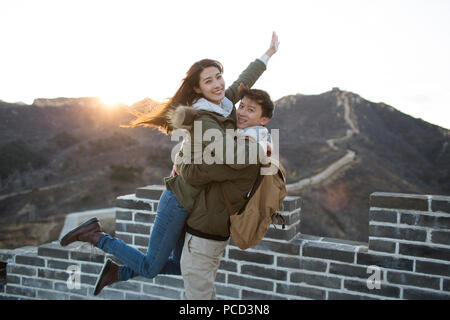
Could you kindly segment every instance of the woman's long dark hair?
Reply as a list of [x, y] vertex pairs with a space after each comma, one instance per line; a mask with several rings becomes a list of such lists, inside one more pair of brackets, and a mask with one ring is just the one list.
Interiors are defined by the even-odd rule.
[[202, 97], [202, 95], [195, 92], [194, 88], [199, 88], [200, 73], [207, 67], [217, 67], [222, 74], [223, 72], [223, 66], [217, 61], [209, 59], [203, 59], [193, 64], [187, 72], [186, 76], [182, 81], [181, 85], [172, 98], [167, 102], [155, 107], [154, 105], [148, 113], [141, 113], [137, 111], [131, 112], [138, 117], [129, 124], [121, 127], [125, 127], [148, 126], [157, 128], [165, 134], [170, 134], [174, 129], [169, 121], [170, 115], [179, 105], [187, 106], [191, 106], [197, 99]]

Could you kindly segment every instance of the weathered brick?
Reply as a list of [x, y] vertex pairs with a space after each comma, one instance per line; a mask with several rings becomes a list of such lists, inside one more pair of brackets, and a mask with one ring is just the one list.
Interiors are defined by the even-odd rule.
[[85, 273], [98, 275], [100, 273], [103, 266], [99, 264], [82, 264], [81, 267], [81, 273]]
[[378, 255], [367, 253], [361, 252], [357, 252], [357, 264], [364, 265], [375, 265], [384, 268], [393, 269], [397, 269], [411, 271], [413, 270], [413, 260], [406, 259], [402, 258], [398, 258], [386, 255]]
[[282, 229], [282, 227], [278, 226], [275, 228], [270, 227], [267, 231], [265, 235], [266, 240], [267, 239], [273, 239], [289, 241], [295, 237], [299, 231], [300, 229], [300, 224], [298, 223], [299, 224], [293, 226], [290, 228]]
[[449, 300], [450, 298], [450, 293], [446, 292], [435, 292], [424, 290], [408, 288], [405, 288], [403, 293], [403, 297], [404, 299], [413, 300]]
[[58, 282], [56, 283], [55, 284], [55, 290], [57, 291], [64, 292], [70, 294], [84, 295], [85, 297], [87, 294], [87, 288], [83, 286], [80, 285], [80, 288], [69, 288], [67, 284], [68, 283], [62, 283]]
[[450, 232], [444, 231], [432, 231], [431, 234], [431, 241], [434, 243], [449, 245], [450, 245]]
[[37, 298], [47, 300], [69, 300], [69, 295], [64, 293], [52, 291], [42, 290], [38, 290], [37, 294]]
[[273, 264], [274, 260], [274, 259], [273, 255], [256, 252], [249, 252], [240, 250], [230, 249], [229, 250], [228, 255], [229, 259], [233, 259], [238, 260], [247, 261], [264, 264]]
[[447, 216], [436, 216], [432, 215], [403, 213], [400, 216], [400, 223], [405, 224], [416, 226], [420, 226], [433, 228], [438, 229], [450, 229], [450, 216], [446, 217]]
[[138, 276], [133, 278], [133, 281], [140, 281], [138, 282], [153, 284], [155, 278], [147, 278], [142, 276]]
[[44, 289], [52, 289], [53, 287], [53, 281], [48, 280], [44, 279], [34, 278], [22, 277], [22, 286], [29, 287], [39, 288]]
[[141, 290], [141, 284], [137, 282], [133, 281], [120, 281], [110, 285], [111, 290], [112, 289], [123, 290], [127, 291], [140, 292]]
[[327, 263], [322, 261], [315, 260], [302, 258], [298, 257], [277, 257], [277, 266], [282, 267], [292, 268], [299, 269], [308, 270], [312, 271], [325, 272], [327, 268]]
[[286, 300], [286, 298], [276, 295], [270, 294], [266, 294], [258, 292], [256, 292], [248, 290], [242, 290], [242, 299], [245, 300]]
[[276, 292], [282, 294], [292, 295], [302, 297], [313, 299], [322, 300], [326, 299], [325, 298], [326, 291], [321, 289], [314, 288], [306, 286], [298, 285], [293, 285], [283, 284], [277, 283]]
[[31, 297], [36, 297], [36, 289], [34, 288], [22, 287], [7, 285], [5, 291], [6, 294], [16, 295], [20, 296]]
[[397, 213], [396, 211], [378, 210], [370, 210], [369, 217], [369, 221], [387, 222], [392, 223], [397, 223]]
[[[133, 245], [133, 235], [131, 234], [124, 233], [120, 232], [115, 232], [115, 237], [121, 240], [127, 244]], [[116, 230], [117, 231], [117, 227]]]
[[18, 264], [35, 266], [39, 266], [44, 267], [45, 265], [45, 259], [44, 259], [37, 257], [28, 256], [22, 255], [16, 255], [15, 259], [15, 263]]
[[36, 276], [36, 268], [25, 266], [9, 264], [7, 266], [7, 273], [10, 274], [22, 275], [31, 276]]
[[333, 263], [330, 263], [329, 273], [349, 277], [354, 277], [366, 279], [370, 276], [367, 271], [367, 267], [360, 266], [348, 264], [343, 264], [337, 263], [331, 262]]
[[147, 200], [146, 201], [140, 200], [137, 198], [125, 199], [127, 198], [117, 198], [115, 202], [115, 206], [119, 208], [126, 209], [142, 210], [153, 211], [153, 209], [152, 202]]
[[8, 250], [0, 249], [0, 261], [3, 262], [7, 262], [13, 258], [14, 256], [11, 251]]
[[333, 248], [329, 248], [325, 247], [322, 244], [310, 242], [304, 245], [302, 250], [303, 256], [308, 257], [312, 257], [325, 259], [330, 260], [334, 260], [346, 262], [353, 262], [355, 253], [350, 251], [346, 251]]
[[64, 261], [54, 260], [47, 260], [47, 268], [54, 269], [58, 269], [67, 270], [70, 266], [77, 265], [73, 262]]
[[328, 300], [378, 300], [383, 298], [379, 297], [381, 298], [376, 298], [358, 294], [356, 293], [351, 294], [349, 293], [339, 292], [333, 291], [329, 291], [328, 294]]
[[236, 288], [222, 285], [221, 284], [217, 284], [215, 285], [216, 289], [216, 295], [224, 296], [234, 298], [239, 298], [239, 292], [240, 290]]
[[370, 224], [369, 227], [369, 237], [378, 237], [394, 239], [400, 239], [412, 241], [418, 241], [423, 242], [426, 240], [427, 234], [425, 230], [423, 230], [401, 227], [397, 227], [380, 225], [376, 225]]
[[444, 196], [432, 196], [431, 210], [435, 212], [437, 212], [450, 213], [450, 197]]
[[428, 211], [428, 198], [423, 195], [417, 195], [394, 193], [389, 193], [375, 192], [370, 195], [370, 207], [386, 208], [393, 209], [418, 210], [416, 211]]
[[244, 277], [232, 274], [228, 274], [228, 283], [246, 287], [269, 291], [273, 291], [274, 284], [272, 281], [268, 281], [260, 279], [256, 279], [252, 278]]
[[426, 276], [408, 273], [402, 272], [394, 272], [389, 270], [387, 273], [387, 281], [391, 283], [412, 286], [434, 289], [440, 290], [440, 278]]
[[167, 287], [171, 287], [175, 288], [184, 289], [184, 283], [182, 278], [176, 278], [172, 276], [169, 276], [159, 275], [153, 279], [156, 279], [154, 280], [155, 284], [156, 284]]
[[21, 282], [21, 277], [15, 275], [7, 274], [6, 277], [6, 283], [9, 284], [20, 284]]
[[285, 218], [286, 222], [286, 226], [292, 225], [300, 221], [301, 217], [301, 210], [299, 209], [295, 209], [294, 211], [286, 212], [281, 212], [282, 216]]
[[369, 289], [366, 281], [361, 281], [348, 279], [344, 279], [344, 286], [347, 290], [365, 293], [374, 295], [378, 295], [386, 297], [399, 298], [400, 292], [400, 288], [392, 286], [381, 283], [379, 289], [375, 288]]
[[149, 186], [137, 188], [135, 193], [137, 198], [142, 198], [155, 200], [159, 200], [162, 194], [165, 189], [165, 185], [149, 185]]
[[135, 214], [134, 221], [137, 222], [151, 224], [149, 223], [154, 223], [156, 215], [153, 213], [136, 212]]
[[148, 235], [150, 234], [150, 226], [140, 224], [128, 223], [116, 223], [116, 231], [121, 232], [134, 233]]
[[149, 236], [141, 236], [135, 235], [134, 238], [134, 245], [148, 247], [149, 243]]
[[216, 275], [215, 283], [216, 282], [225, 283], [226, 281], [226, 274], [222, 272], [218, 271]]
[[70, 295], [69, 298], [69, 300], [90, 300], [90, 298], [88, 298], [88, 296], [71, 295]]
[[416, 260], [416, 272], [429, 274], [442, 275], [448, 277], [450, 277], [450, 264], [439, 263], [437, 262], [432, 262]]
[[297, 243], [285, 242], [271, 241], [267, 239], [263, 239], [258, 245], [254, 247], [255, 249], [267, 251], [272, 251], [274, 252], [286, 254], [298, 256], [299, 255], [300, 245]]
[[41, 278], [50, 279], [61, 280], [65, 281], [69, 278], [69, 274], [67, 272], [63, 271], [58, 271], [47, 269], [43, 269], [39, 268], [38, 271], [38, 277]]
[[129, 210], [118, 210], [120, 209], [116, 210], [116, 220], [129, 220], [129, 221], [133, 220], [133, 212]]
[[234, 262], [221, 259], [219, 269], [227, 271], [236, 272], [237, 272], [237, 264]]
[[181, 299], [182, 295], [181, 296], [181, 291], [164, 287], [148, 284], [144, 284], [143, 287], [143, 292], [146, 293], [157, 296], [162, 297], [174, 299]]
[[421, 245], [401, 243], [399, 245], [399, 254], [406, 255], [418, 257], [426, 257], [426, 258], [450, 261], [450, 249], [434, 247], [425, 245]]
[[388, 241], [387, 240], [375, 239], [371, 237], [369, 237], [369, 249], [373, 251], [376, 251], [390, 253], [395, 253], [396, 249], [396, 242]]
[[108, 288], [104, 288], [97, 297], [100, 298], [110, 300], [124, 300], [124, 292], [113, 290], [112, 290]]
[[367, 243], [365, 242], [336, 238], [324, 237], [320, 237], [319, 242], [325, 245], [328, 245], [334, 247], [342, 248], [343, 250], [347, 250], [354, 251], [356, 247], [366, 246], [367, 248]]
[[105, 259], [105, 257], [103, 254], [91, 252], [87, 252], [71, 251], [70, 254], [70, 258], [73, 260], [77, 260], [93, 262], [98, 263], [104, 263]]
[[[93, 276], [89, 275], [81, 274], [81, 284], [85, 284], [93, 286], [96, 284], [98, 276]], [[68, 277], [69, 276], [65, 277], [68, 278]]]
[[337, 277], [320, 275], [319, 274], [315, 274], [299, 272], [292, 272], [290, 277], [290, 281], [294, 283], [305, 283], [311, 285], [338, 289], [341, 288], [341, 279]]
[[443, 279], [443, 290], [449, 292], [450, 292], [450, 279]]
[[281, 208], [282, 208], [282, 211], [293, 211], [296, 209], [301, 208], [302, 200], [300, 197], [296, 196], [286, 196], [284, 200], [283, 201]]
[[128, 292], [125, 292], [125, 300], [156, 300], [155, 297], [150, 296], [148, 295], [140, 294], [136, 294]]
[[38, 255], [40, 256], [47, 257], [51, 257], [64, 259], [68, 259], [69, 255], [69, 252], [65, 249], [57, 249], [59, 248], [41, 246], [41, 247], [38, 248]]
[[268, 278], [276, 280], [282, 280], [282, 281], [287, 279], [287, 272], [282, 270], [278, 270], [273, 268], [266, 268], [261, 266], [247, 265], [242, 265], [241, 268], [241, 274], [247, 274], [258, 277]]

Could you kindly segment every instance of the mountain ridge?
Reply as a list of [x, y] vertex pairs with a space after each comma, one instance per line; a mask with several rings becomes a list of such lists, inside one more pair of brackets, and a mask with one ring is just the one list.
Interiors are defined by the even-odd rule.
[[[136, 188], [151, 184], [162, 184], [162, 178], [169, 174], [172, 165], [170, 159], [171, 149], [177, 143], [156, 130], [148, 128], [120, 128], [121, 124], [127, 124], [134, 118], [130, 111], [131, 107], [143, 113], [151, 99], [138, 101], [132, 106], [108, 107], [94, 97], [81, 98], [62, 98], [54, 103], [45, 104], [43, 99], [36, 105], [11, 104], [0, 101], [0, 164], [0, 230], [0, 247], [15, 247], [54, 240], [47, 237], [56, 233], [60, 222], [67, 213], [114, 206], [115, 198], [120, 195], [133, 193]], [[275, 101], [276, 109], [267, 129], [280, 129], [280, 158], [287, 170], [288, 186], [315, 177], [326, 176], [317, 183], [306, 183], [299, 190], [290, 190], [303, 198], [301, 233], [367, 242], [368, 226], [368, 203], [370, 193], [378, 191], [429, 194], [450, 194], [450, 131], [405, 114], [384, 103], [373, 103], [352, 92], [334, 89], [318, 95], [291, 94]], [[37, 236], [30, 228], [46, 223], [53, 232]], [[7, 234], [8, 226], [16, 235]], [[27, 234], [36, 235], [34, 239], [27, 239]], [[339, 163], [344, 158], [349, 162]], [[25, 229], [19, 232], [21, 224]]]

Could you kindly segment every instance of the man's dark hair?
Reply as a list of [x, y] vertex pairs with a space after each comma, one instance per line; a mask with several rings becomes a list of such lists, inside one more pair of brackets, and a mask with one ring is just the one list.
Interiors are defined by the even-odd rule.
[[251, 89], [242, 83], [238, 86], [238, 94], [240, 98], [246, 97], [256, 102], [261, 105], [262, 109], [262, 116], [272, 118], [274, 110], [274, 105], [269, 95], [266, 91], [257, 89]]

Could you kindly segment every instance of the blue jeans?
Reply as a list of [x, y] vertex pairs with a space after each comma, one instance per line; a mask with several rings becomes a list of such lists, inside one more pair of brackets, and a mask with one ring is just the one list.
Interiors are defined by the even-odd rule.
[[119, 239], [113, 238], [108, 235], [103, 236], [95, 246], [116, 257], [126, 265], [119, 266], [118, 281], [125, 281], [129, 279], [140, 275], [148, 278], [152, 278], [159, 274], [181, 274], [180, 261], [185, 236], [184, 227], [185, 222], [188, 213], [178, 201], [174, 193], [169, 190], [165, 190], [162, 194], [159, 202], [156, 217], [150, 237], [149, 246], [146, 255], [135, 248], [128, 245]]

